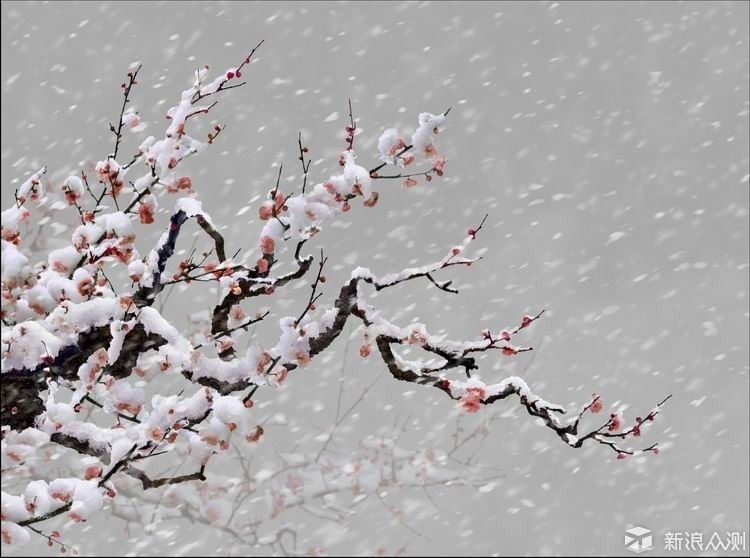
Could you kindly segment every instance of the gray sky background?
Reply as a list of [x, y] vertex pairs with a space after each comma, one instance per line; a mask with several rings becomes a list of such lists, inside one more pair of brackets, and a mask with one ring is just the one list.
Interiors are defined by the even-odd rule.
[[[546, 306], [550, 310], [522, 339], [541, 350], [515, 359], [483, 358], [481, 376], [486, 382], [521, 373], [544, 398], [576, 408], [597, 390], [608, 403], [624, 402], [631, 420], [670, 393], [675, 395], [643, 441], [661, 441], [665, 450], [658, 457], [620, 462], [604, 447], [571, 450], [508, 401], [459, 422], [469, 430], [492, 414], [501, 414], [475, 458], [503, 474], [493, 491], [480, 492], [468, 487], [439, 487], [431, 492], [434, 504], [420, 491], [387, 495], [408, 512], [406, 521], [420, 536], [398, 523], [378, 501], [367, 502], [343, 525], [295, 515], [304, 548], [318, 545], [331, 554], [393, 552], [405, 544], [407, 554], [621, 554], [624, 529], [637, 524], [655, 530], [655, 554], [664, 554], [662, 538], [667, 531], [748, 531], [748, 2], [621, 3], [367, 2], [348, 3], [138, 2], [2, 2], [2, 201], [6, 208], [19, 181], [45, 162], [54, 184], [112, 150], [107, 123], [117, 118], [122, 78], [132, 63], [144, 63], [132, 100], [148, 127], [140, 137], [164, 132], [164, 111], [176, 101], [196, 68], [205, 64], [218, 71], [237, 64], [261, 38], [267, 39], [242, 88], [229, 92], [200, 126], [228, 123], [217, 144], [187, 166], [208, 212], [224, 227], [229, 252], [254, 244], [260, 227], [255, 209], [237, 217], [238, 209], [272, 186], [277, 164], [283, 162], [289, 189], [299, 184], [296, 137], [301, 129], [314, 159], [310, 179], [316, 184], [336, 171], [349, 97], [363, 133], [356, 138], [360, 162], [376, 163], [376, 140], [384, 127], [397, 126], [408, 138], [421, 111], [452, 110], [438, 142], [448, 161], [445, 178], [404, 191], [396, 181], [378, 185], [380, 203], [370, 210], [359, 205], [315, 239], [332, 259], [323, 303], [329, 304], [352, 268], [363, 264], [382, 274], [439, 258], [488, 212], [488, 225], [474, 245], [486, 249], [482, 263], [448, 273], [462, 291], [452, 296], [417, 281], [369, 298], [401, 324], [417, 319], [455, 339], [474, 339], [484, 326], [496, 330]], [[408, 419], [404, 447], [450, 449], [458, 418], [453, 404], [436, 391], [395, 382], [379, 359], [355, 356], [362, 335], [353, 340], [345, 362], [345, 397], [351, 401], [378, 375], [382, 375], [345, 428], [335, 450], [343, 456], [364, 437], [390, 432], [395, 421]], [[316, 436], [332, 422], [345, 341], [339, 339], [329, 356], [291, 378], [286, 389], [259, 394], [269, 413], [284, 413], [290, 426], [270, 431], [262, 447], [268, 459], [296, 444], [314, 451]], [[105, 516], [65, 531], [84, 553], [219, 553], [227, 547], [223, 533], [183, 521], [162, 522], [153, 535], [124, 532], [123, 523]], [[174, 294], [166, 314], [177, 322], [214, 302], [211, 291]], [[302, 287], [274, 311], [296, 314], [308, 292]], [[47, 552], [42, 540], [14, 554]], [[160, 233], [138, 240], [142, 254]], [[53, 248], [68, 240], [67, 232], [48, 240]], [[129, 154], [141, 141], [132, 137], [123, 148]]]

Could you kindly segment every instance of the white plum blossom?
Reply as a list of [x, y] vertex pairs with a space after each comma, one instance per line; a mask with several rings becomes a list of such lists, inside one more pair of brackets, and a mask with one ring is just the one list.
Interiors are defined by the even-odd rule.
[[29, 177], [18, 189], [16, 195], [19, 203], [23, 203], [27, 198], [30, 200], [35, 201], [41, 198], [44, 194], [42, 179], [42, 176], [48, 171], [46, 166], [40, 169]]
[[128, 128], [134, 128], [140, 123], [140, 118], [136, 112], [129, 111], [122, 115], [122, 125]]
[[445, 121], [446, 117], [442, 114], [436, 115], [425, 112], [418, 115], [419, 126], [412, 136], [412, 145], [415, 151], [420, 154], [426, 153], [434, 144], [434, 140], [435, 130]]
[[406, 145], [404, 141], [399, 134], [397, 128], [387, 128], [382, 134], [378, 140], [378, 149], [380, 153], [380, 159], [387, 164], [396, 165], [398, 161], [397, 157], [400, 152], [405, 149]]

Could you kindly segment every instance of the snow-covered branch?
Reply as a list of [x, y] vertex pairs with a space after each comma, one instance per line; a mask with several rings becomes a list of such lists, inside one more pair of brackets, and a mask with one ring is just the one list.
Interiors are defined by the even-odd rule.
[[[225, 456], [236, 438], [255, 446], [266, 432], [252, 409], [259, 390], [283, 385], [293, 370], [306, 367], [341, 335], [350, 318], [361, 322], [365, 334], [359, 355], [366, 359], [376, 347], [389, 373], [398, 380], [436, 388], [468, 413], [515, 395], [529, 415], [539, 419], [569, 447], [578, 448], [589, 442], [610, 447], [620, 458], [645, 452], [659, 453], [656, 443], [639, 451], [623, 447], [624, 441], [639, 437], [643, 426], [656, 418], [668, 397], [633, 425], [623, 428], [623, 417], [613, 412], [603, 426], [587, 431], [581, 426], [584, 415], [602, 411], [602, 399], [597, 395], [569, 421], [564, 407], [544, 400], [522, 379], [514, 376], [486, 384], [477, 375], [483, 353], [510, 357], [533, 348], [513, 344], [513, 338], [545, 313], [524, 316], [514, 326], [495, 332], [485, 328], [477, 340], [451, 341], [430, 333], [423, 323], [398, 326], [367, 301], [367, 289], [384, 290], [412, 280], [425, 280], [425, 286], [456, 295], [459, 289], [439, 275], [449, 267], [470, 267], [483, 258], [467, 255], [488, 216], [437, 261], [381, 276], [363, 267], [355, 268], [328, 308], [318, 308], [328, 256], [302, 253], [328, 221], [350, 211], [360, 197], [365, 208], [374, 208], [380, 197], [374, 187], [379, 179], [400, 179], [406, 188], [444, 176], [446, 161], [435, 140], [449, 112], [420, 114], [409, 144], [392, 127], [377, 140], [380, 163], [369, 170], [359, 164], [354, 145], [357, 123], [350, 103], [345, 148], [339, 156], [339, 172], [315, 184], [310, 172], [309, 148], [297, 137], [304, 178], [299, 191], [281, 191], [282, 170], [257, 210], [262, 224], [255, 246], [240, 246], [234, 253], [200, 200], [192, 178], [178, 173], [183, 159], [200, 154], [216, 141], [224, 127], [215, 124], [204, 143], [187, 134], [217, 103], [203, 104], [206, 98], [244, 85], [238, 81], [262, 41], [242, 62], [209, 80], [207, 66], [195, 72], [194, 83], [166, 113], [169, 124], [161, 139], [144, 138], [130, 162], [117, 161], [128, 131], [138, 125], [138, 113], [127, 109], [140, 66], [128, 74], [118, 126], [109, 125], [116, 138], [114, 151], [96, 164], [96, 181], [82, 170], [54, 186], [47, 178], [46, 166], [34, 171], [16, 192], [14, 205], [2, 212], [2, 467], [5, 474], [34, 461], [39, 449], [50, 444], [81, 460], [69, 477], [31, 481], [20, 495], [3, 494], [2, 535], [4, 543], [24, 543], [32, 531], [59, 545], [59, 536], [48, 535], [33, 526], [62, 514], [78, 522], [117, 501], [119, 484], [145, 491], [166, 487], [167, 494], [185, 494], [211, 476], [205, 470], [211, 458]], [[325, 445], [314, 458], [305, 457], [285, 468], [290, 485], [271, 490], [272, 516], [353, 487], [371, 494], [385, 481], [402, 485], [467, 481], [459, 475], [440, 476], [421, 458], [382, 441], [372, 456], [338, 468], [322, 463]], [[216, 284], [220, 300], [208, 313], [206, 331], [191, 332], [167, 320], [154, 302], [165, 299], [165, 286], [194, 283]], [[256, 313], [243, 307], [250, 299], [280, 297], [286, 285], [305, 280], [317, 257], [317, 272], [310, 282], [311, 294], [296, 316], [275, 316], [279, 334], [271, 346], [262, 346], [249, 332], [250, 326], [271, 320], [272, 312]], [[33, 265], [26, 239], [32, 217], [68, 208], [74, 228], [69, 245], [49, 252], [43, 264]], [[181, 248], [180, 232], [193, 219], [208, 238], [211, 248], [176, 262], [172, 258]], [[192, 465], [192, 472], [151, 478], [139, 463], [175, 454]], [[136, 250], [136, 236], [153, 229], [163, 215], [167, 220], [160, 238], [144, 257]], [[398, 351], [408, 345], [426, 354], [423, 360], [405, 360]], [[284, 274], [277, 271], [285, 257], [293, 267]], [[379, 173], [386, 166], [397, 168], [392, 175]], [[195, 503], [197, 497], [185, 495], [181, 502]], [[395, 478], [383, 479], [383, 470], [390, 470]], [[236, 349], [239, 335], [247, 349]], [[402, 171], [412, 165], [426, 170]]]

